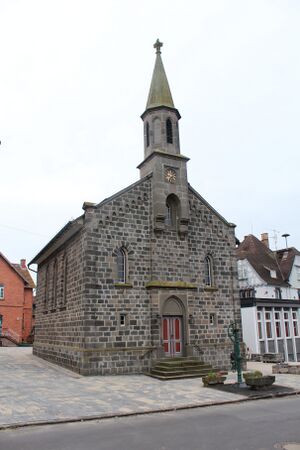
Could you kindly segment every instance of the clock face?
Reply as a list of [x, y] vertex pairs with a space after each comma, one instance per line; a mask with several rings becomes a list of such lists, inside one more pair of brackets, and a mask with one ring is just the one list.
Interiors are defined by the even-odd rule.
[[175, 183], [176, 179], [176, 172], [172, 169], [166, 169], [165, 172], [165, 177], [166, 181], [170, 182], [171, 183]]

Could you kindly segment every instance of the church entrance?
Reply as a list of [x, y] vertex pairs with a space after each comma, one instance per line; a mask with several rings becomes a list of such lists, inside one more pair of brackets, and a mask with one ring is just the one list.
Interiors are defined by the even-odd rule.
[[170, 357], [182, 356], [182, 317], [178, 316], [164, 316], [162, 320], [163, 322], [162, 326], [163, 330], [163, 345], [165, 356]]

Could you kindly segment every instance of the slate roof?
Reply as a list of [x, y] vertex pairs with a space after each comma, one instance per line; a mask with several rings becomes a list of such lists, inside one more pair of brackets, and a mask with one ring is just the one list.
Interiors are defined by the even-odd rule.
[[294, 263], [295, 256], [300, 256], [300, 252], [294, 247], [290, 247], [290, 248], [278, 250], [276, 251], [277, 257], [278, 260], [280, 265], [281, 271], [285, 280], [288, 280]]
[[162, 106], [166, 106], [174, 109], [174, 105], [169, 85], [160, 54], [160, 50], [156, 55], [156, 60], [151, 82], [150, 89], [147, 102], [146, 109]]
[[[253, 235], [246, 236], [243, 242], [239, 246], [236, 251], [238, 261], [241, 260], [247, 259], [248, 261], [257, 273], [267, 284], [275, 286], [281, 286], [285, 287], [290, 286], [283, 274], [277, 256], [276, 252], [274, 252]], [[272, 278], [270, 270], [275, 271], [276, 273], [276, 278]]]

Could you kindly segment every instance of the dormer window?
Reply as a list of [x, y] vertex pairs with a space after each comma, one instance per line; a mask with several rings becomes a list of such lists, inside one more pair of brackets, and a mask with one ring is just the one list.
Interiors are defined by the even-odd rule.
[[271, 279], [272, 278], [277, 278], [276, 270], [270, 269], [270, 268], [265, 266], [265, 268], [268, 272], [269, 271]]

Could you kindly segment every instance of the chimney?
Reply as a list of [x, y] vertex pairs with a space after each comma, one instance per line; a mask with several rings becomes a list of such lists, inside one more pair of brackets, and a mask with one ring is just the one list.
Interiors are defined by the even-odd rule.
[[261, 236], [261, 241], [268, 249], [269, 247], [269, 240], [268, 233], [262, 233]]
[[21, 259], [20, 261], [20, 265], [22, 269], [27, 269], [26, 264], [26, 259]]

